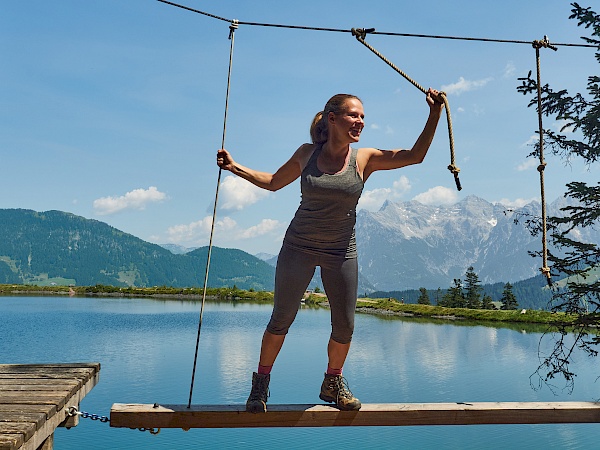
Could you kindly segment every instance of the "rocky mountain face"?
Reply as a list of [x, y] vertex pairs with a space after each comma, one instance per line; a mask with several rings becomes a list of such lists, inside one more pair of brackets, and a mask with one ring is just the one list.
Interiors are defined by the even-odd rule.
[[[398, 203], [386, 202], [378, 212], [360, 211], [357, 218], [356, 231], [359, 254], [359, 270], [363, 277], [379, 291], [426, 288], [433, 289], [450, 287], [454, 278], [463, 279], [467, 268], [473, 266], [482, 283], [513, 282], [537, 276], [542, 263], [541, 258], [533, 258], [527, 252], [542, 250], [541, 236], [532, 236], [522, 220], [515, 224], [515, 217], [541, 216], [541, 204], [533, 202], [521, 208], [510, 210], [502, 205], [490, 203], [475, 196], [470, 196], [451, 206], [429, 206], [413, 201]], [[600, 234], [593, 229], [580, 230], [581, 238], [587, 242], [600, 242]], [[547, 215], [561, 215], [560, 208], [567, 203], [563, 198], [547, 206]]]

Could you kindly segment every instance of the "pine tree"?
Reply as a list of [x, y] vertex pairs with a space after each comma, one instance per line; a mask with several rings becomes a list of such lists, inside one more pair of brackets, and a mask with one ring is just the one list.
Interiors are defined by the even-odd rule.
[[[564, 217], [548, 217], [551, 233], [550, 240], [554, 247], [561, 250], [561, 255], [548, 253], [552, 278], [568, 276], [568, 281], [564, 287], [553, 286], [552, 310], [578, 314], [573, 329], [577, 330], [574, 343], [566, 338], [572, 331], [564, 327], [549, 356], [545, 356], [538, 370], [541, 380], [547, 380], [561, 374], [568, 385], [572, 387], [575, 374], [570, 371], [569, 365], [573, 348], [578, 347], [595, 357], [600, 339], [587, 333], [588, 326], [600, 326], [600, 283], [590, 281], [590, 269], [600, 265], [600, 249], [597, 243], [585, 243], [576, 238], [577, 228], [598, 227], [600, 220], [600, 184], [595, 185], [574, 181], [566, 185], [565, 197], [575, 200], [575, 205], [563, 208]], [[587, 95], [579, 93], [572, 95], [566, 89], [554, 90], [547, 85], [541, 86], [541, 113], [563, 124], [560, 130], [545, 129], [543, 142], [545, 147], [568, 162], [579, 158], [589, 166], [600, 161], [600, 76], [590, 75], [587, 84]], [[595, 47], [595, 58], [600, 64], [600, 16], [589, 7], [585, 8], [573, 2], [570, 19], [574, 19], [591, 34], [582, 38], [585, 42]], [[519, 93], [532, 96], [529, 106], [538, 105], [537, 80], [532, 78], [530, 73], [518, 88]], [[540, 146], [538, 142], [534, 154], [539, 156]]]
[[440, 303], [442, 301], [443, 297], [442, 291], [440, 287], [438, 287], [436, 291], [435, 297], [436, 303], [436, 304], [441, 306]]
[[417, 300], [418, 305], [419, 304], [429, 305], [431, 304], [429, 296], [426, 288], [422, 287], [420, 289], [419, 287], [420, 295]]
[[446, 294], [443, 297], [441, 306], [452, 308], [463, 308], [467, 305], [463, 294], [462, 279], [454, 279], [454, 286], [450, 287]]
[[483, 309], [490, 310], [495, 309], [495, 308], [492, 302], [492, 298], [488, 295], [486, 293], [483, 297], [482, 304], [481, 308]]
[[465, 288], [464, 286], [465, 294], [464, 293], [465, 300], [465, 304], [466, 308], [477, 309], [481, 308], [481, 294], [483, 291], [480, 280], [471, 265], [467, 270], [465, 276]]
[[514, 310], [518, 309], [518, 303], [515, 295], [512, 290], [512, 286], [510, 283], [506, 283], [503, 291], [501, 299], [502, 305], [501, 310]]

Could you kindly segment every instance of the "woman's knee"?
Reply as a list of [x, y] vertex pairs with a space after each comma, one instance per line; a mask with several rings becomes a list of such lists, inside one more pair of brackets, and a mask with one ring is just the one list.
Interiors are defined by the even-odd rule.
[[354, 323], [347, 323], [341, 324], [337, 323], [332, 323], [331, 339], [341, 344], [347, 344], [351, 342], [354, 330]]
[[296, 314], [272, 314], [270, 321], [267, 325], [266, 330], [270, 333], [277, 335], [286, 335], [295, 319]]

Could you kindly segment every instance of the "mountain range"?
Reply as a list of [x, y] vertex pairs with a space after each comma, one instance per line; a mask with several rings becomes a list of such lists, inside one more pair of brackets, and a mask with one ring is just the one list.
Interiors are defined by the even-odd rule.
[[[413, 201], [399, 203], [387, 202], [376, 212], [361, 210], [358, 215], [356, 229], [360, 272], [378, 290], [416, 289], [423, 287], [430, 289], [450, 286], [455, 278], [463, 278], [467, 267], [472, 266], [483, 283], [513, 282], [533, 277], [540, 273], [541, 258], [533, 258], [527, 253], [542, 250], [541, 236], [533, 236], [523, 223], [529, 217], [541, 216], [541, 204], [533, 201], [521, 208], [509, 209], [499, 204], [493, 204], [475, 196], [469, 196], [452, 206], [429, 206]], [[547, 216], [562, 215], [560, 209], [566, 205], [566, 200], [560, 199], [547, 206]], [[590, 229], [579, 230], [581, 238], [587, 242], [599, 242], [600, 232]], [[515, 224], [515, 218], [521, 218], [520, 222]]]
[[[356, 232], [359, 255], [359, 292], [448, 288], [456, 277], [463, 279], [468, 267], [472, 266], [483, 284], [514, 282], [538, 276], [541, 258], [533, 258], [527, 253], [541, 249], [541, 237], [532, 237], [522, 220], [515, 224], [515, 218], [540, 215], [540, 204], [535, 201], [519, 209], [509, 209], [474, 196], [470, 196], [451, 206], [427, 206], [415, 201], [403, 202], [387, 202], [376, 212], [361, 210], [357, 217]], [[207, 247], [192, 249], [169, 245], [165, 248], [144, 241], [101, 222], [58, 211], [38, 212], [20, 209], [0, 209], [0, 283], [48, 283], [86, 285], [105, 284], [120, 286], [202, 286], [205, 274]], [[242, 289], [273, 290], [275, 255], [261, 254], [254, 256], [237, 249], [212, 248], [209, 287], [237, 286]], [[584, 242], [600, 242], [600, 232], [588, 228], [576, 231]], [[548, 215], [559, 215], [567, 201], [560, 199], [548, 205]], [[318, 271], [310, 287], [321, 286]]]

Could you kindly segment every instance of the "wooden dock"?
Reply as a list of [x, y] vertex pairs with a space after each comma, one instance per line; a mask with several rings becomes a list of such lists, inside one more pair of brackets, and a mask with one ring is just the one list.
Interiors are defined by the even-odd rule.
[[110, 415], [110, 427], [183, 428], [295, 427], [366, 426], [463, 425], [502, 424], [596, 423], [600, 423], [600, 402], [475, 402], [473, 403], [449, 403], [363, 404], [360, 411], [341, 411], [331, 406], [315, 404], [305, 405], [268, 405], [267, 413], [252, 414], [245, 411], [245, 405], [193, 405], [189, 408], [185, 405], [113, 404]]
[[99, 381], [100, 363], [74, 363], [72, 364], [46, 364], [24, 365], [14, 364], [0, 365], [0, 450], [51, 450], [53, 446], [54, 432], [57, 427], [62, 426], [71, 427], [77, 424], [78, 416], [71, 417], [68, 413], [70, 407], [79, 408], [79, 403]]

